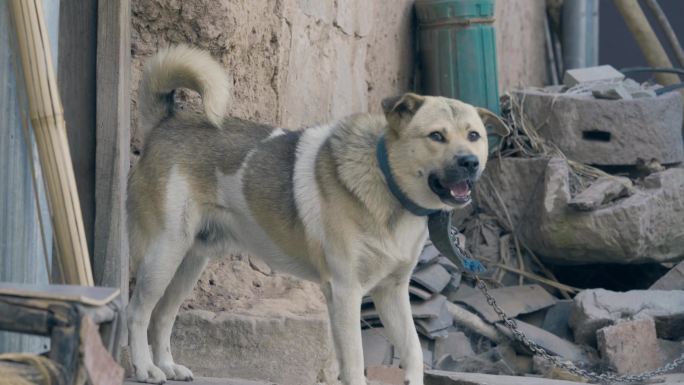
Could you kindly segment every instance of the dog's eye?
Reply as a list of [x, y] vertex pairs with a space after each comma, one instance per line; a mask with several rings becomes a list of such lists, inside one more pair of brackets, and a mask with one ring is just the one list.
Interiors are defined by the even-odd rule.
[[433, 132], [432, 132], [427, 136], [432, 140], [438, 142], [445, 142], [445, 138], [441, 132], [435, 131]]
[[475, 131], [470, 131], [468, 134], [468, 140], [472, 142], [478, 141], [477, 140], [481, 137], [479, 133]]

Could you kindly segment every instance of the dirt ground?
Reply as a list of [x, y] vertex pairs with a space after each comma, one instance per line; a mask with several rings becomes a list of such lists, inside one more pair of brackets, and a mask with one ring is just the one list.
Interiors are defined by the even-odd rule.
[[272, 272], [263, 263], [256, 259], [243, 256], [232, 256], [220, 260], [212, 261], [205, 270], [197, 284], [191, 297], [184, 302], [182, 309], [199, 309], [217, 312], [228, 311], [232, 313], [259, 316], [290, 316], [315, 315], [324, 313], [326, 310], [324, 297], [316, 283], [298, 279], [292, 276]]

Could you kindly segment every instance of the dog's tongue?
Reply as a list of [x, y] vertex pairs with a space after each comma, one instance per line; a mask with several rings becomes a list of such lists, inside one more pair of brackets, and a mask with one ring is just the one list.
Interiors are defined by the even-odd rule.
[[451, 186], [450, 187], [450, 191], [452, 196], [460, 198], [467, 197], [470, 191], [470, 187], [466, 181], [463, 181]]

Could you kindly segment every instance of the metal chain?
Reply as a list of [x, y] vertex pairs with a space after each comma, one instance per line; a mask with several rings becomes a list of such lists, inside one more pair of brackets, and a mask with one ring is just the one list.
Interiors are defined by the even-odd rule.
[[620, 382], [625, 383], [642, 383], [656, 376], [672, 371], [684, 363], [684, 354], [672, 362], [664, 366], [654, 370], [632, 375], [619, 375], [612, 373], [598, 373], [579, 368], [570, 362], [563, 362], [559, 356], [551, 355], [543, 348], [520, 332], [515, 321], [507, 316], [503, 310], [498, 305], [493, 297], [489, 292], [486, 283], [476, 275], [474, 275], [477, 287], [484, 295], [488, 304], [493, 308], [503, 323], [513, 334], [515, 338], [535, 354], [556, 366], [574, 374], [600, 383], [605, 384]]

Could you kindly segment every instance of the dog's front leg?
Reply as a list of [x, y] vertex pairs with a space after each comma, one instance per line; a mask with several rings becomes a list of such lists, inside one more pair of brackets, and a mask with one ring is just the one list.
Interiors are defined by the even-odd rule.
[[406, 375], [406, 383], [410, 385], [423, 385], [423, 356], [418, 336], [414, 325], [409, 298], [408, 285], [409, 279], [405, 278], [400, 282], [393, 280], [383, 283], [374, 289], [371, 294], [376, 308], [379, 314], [385, 330], [398, 352]]
[[362, 294], [362, 290], [354, 285], [341, 283], [329, 280], [321, 285], [324, 294], [326, 298], [334, 344], [340, 368], [340, 378], [344, 385], [366, 385], [363, 367], [363, 353], [360, 323], [360, 310]]

